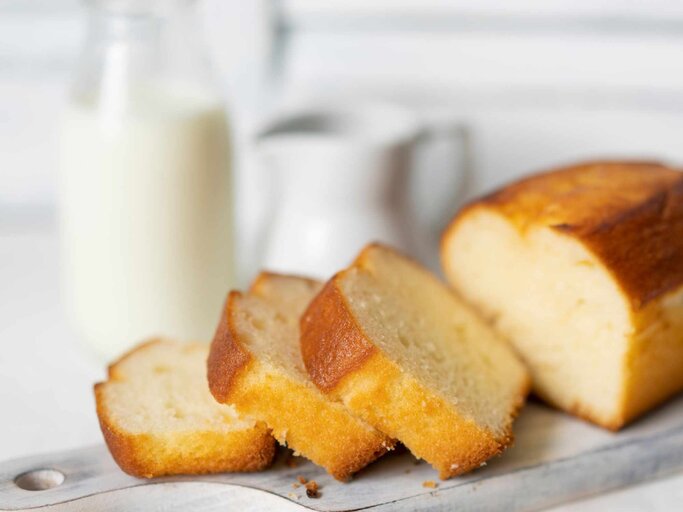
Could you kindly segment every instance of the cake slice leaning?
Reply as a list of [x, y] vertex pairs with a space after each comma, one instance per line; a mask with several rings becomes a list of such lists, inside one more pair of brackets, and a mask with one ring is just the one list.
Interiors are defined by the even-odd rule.
[[302, 361], [299, 343], [299, 319], [309, 302], [320, 289], [321, 283], [304, 278], [263, 273], [259, 276], [247, 294], [234, 291], [229, 294], [223, 315], [212, 344], [208, 365], [209, 386], [213, 395], [220, 403], [233, 404], [239, 412], [264, 421], [278, 441], [323, 467], [333, 476], [341, 481], [346, 479], [393, 447], [392, 440], [349, 412], [342, 404], [329, 400], [310, 382]]
[[165, 475], [247, 471], [258, 471], [270, 465], [275, 452], [275, 442], [264, 424], [241, 418], [232, 407], [216, 403], [209, 392], [206, 380], [206, 364], [208, 345], [199, 343], [183, 344], [167, 340], [152, 340], [135, 348], [109, 367], [108, 381], [94, 385], [98, 417], [105, 440], [114, 459], [124, 472], [135, 476], [148, 478]]
[[523, 403], [530, 384], [526, 370], [506, 343], [440, 281], [420, 265], [389, 248], [375, 244], [365, 248], [350, 267], [334, 276], [310, 304], [301, 321], [301, 350], [308, 373], [318, 388], [332, 398], [341, 400], [352, 411], [389, 436], [403, 442], [415, 456], [423, 458], [439, 471], [441, 478], [447, 478], [469, 471], [503, 450], [511, 443], [513, 418]]

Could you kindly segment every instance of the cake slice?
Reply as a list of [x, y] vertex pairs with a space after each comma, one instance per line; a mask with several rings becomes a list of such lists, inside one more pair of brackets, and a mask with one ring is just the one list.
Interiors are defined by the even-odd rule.
[[653, 162], [595, 162], [569, 167], [526, 178], [471, 203], [456, 216], [442, 238], [442, 259], [444, 271], [456, 290], [475, 305], [515, 347], [531, 369], [535, 392], [553, 405], [610, 429], [619, 428], [683, 388], [683, 173]]
[[512, 441], [512, 421], [523, 402], [529, 386], [526, 370], [506, 343], [448, 288], [424, 268], [389, 248], [379, 245], [370, 245], [364, 249], [351, 266], [333, 277], [311, 303], [301, 320], [301, 350], [308, 373], [319, 389], [333, 398], [341, 400], [349, 409], [386, 434], [403, 442], [415, 456], [423, 458], [439, 471], [441, 478], [448, 478], [476, 468], [489, 458], [503, 451]]
[[256, 471], [266, 467], [271, 463], [275, 450], [275, 442], [264, 424], [241, 418], [232, 407], [216, 403], [209, 392], [206, 380], [206, 364], [208, 345], [199, 343], [183, 344], [166, 340], [154, 340], [141, 344], [109, 367], [108, 381], [94, 385], [97, 413], [105, 440], [114, 459], [124, 472], [134, 476], [148, 478], [165, 475], [245, 471]]
[[299, 318], [311, 299], [319, 291], [321, 283], [303, 278], [263, 273], [259, 276], [246, 294], [234, 291], [229, 294], [223, 315], [214, 338], [208, 363], [209, 385], [214, 396], [219, 402], [233, 404], [239, 412], [264, 421], [278, 441], [323, 467], [335, 478], [343, 481], [393, 447], [393, 441], [349, 412], [342, 404], [327, 399], [310, 381], [304, 368], [299, 345]]

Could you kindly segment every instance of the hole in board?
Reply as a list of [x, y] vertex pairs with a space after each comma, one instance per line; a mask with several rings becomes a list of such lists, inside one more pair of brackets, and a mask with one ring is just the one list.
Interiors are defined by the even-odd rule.
[[65, 479], [65, 475], [60, 471], [52, 469], [38, 469], [23, 473], [17, 476], [14, 481], [16, 485], [22, 489], [30, 491], [40, 491], [50, 489], [61, 485]]

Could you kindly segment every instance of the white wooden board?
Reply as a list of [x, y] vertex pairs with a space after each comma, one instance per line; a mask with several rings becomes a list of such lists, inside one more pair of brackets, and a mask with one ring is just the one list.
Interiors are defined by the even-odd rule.
[[[260, 473], [167, 478], [151, 480], [136, 479], [120, 472], [103, 445], [0, 463], [0, 510], [41, 509], [55, 511], [100, 510], [211, 510], [313, 510], [330, 511], [353, 510], [536, 510], [683, 470], [683, 400], [682, 396], [616, 435], [535, 403], [527, 405], [516, 424], [516, 444], [507, 453], [468, 475], [442, 482], [425, 462], [419, 463], [406, 451], [387, 456], [360, 473], [348, 485], [337, 482], [311, 463], [298, 459], [299, 465], [293, 468], [286, 466], [282, 452], [271, 469]], [[65, 475], [64, 482], [52, 489], [37, 491], [22, 490], [15, 482], [17, 475], [41, 468], [56, 469]], [[320, 499], [307, 498], [304, 487], [292, 488], [298, 474], [317, 481], [321, 489]], [[422, 483], [429, 480], [439, 483], [436, 489], [425, 488]]]

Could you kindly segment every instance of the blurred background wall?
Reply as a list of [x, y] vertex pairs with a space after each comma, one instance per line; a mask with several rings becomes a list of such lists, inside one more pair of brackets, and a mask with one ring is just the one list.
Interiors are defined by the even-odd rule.
[[[464, 122], [470, 130], [476, 193], [523, 173], [572, 160], [609, 156], [626, 156], [683, 161], [683, 2], [673, 0], [627, 1], [599, 0], [459, 0], [324, 0], [205, 0], [200, 3], [206, 38], [233, 112], [237, 143], [238, 226], [243, 260], [249, 260], [249, 248], [263, 211], [261, 191], [264, 177], [254, 161], [251, 134], [272, 110], [318, 98], [382, 97], [417, 107], [427, 116]], [[59, 117], [71, 67], [82, 43], [85, 18], [77, 0], [3, 0], [0, 4], [0, 222], [51, 223], [56, 199], [56, 157]]]

